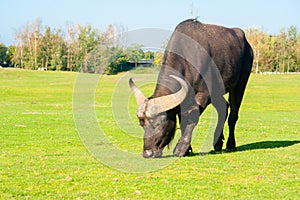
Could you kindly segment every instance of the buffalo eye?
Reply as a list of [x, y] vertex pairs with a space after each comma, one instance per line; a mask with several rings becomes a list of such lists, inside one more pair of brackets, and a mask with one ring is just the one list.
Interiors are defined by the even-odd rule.
[[139, 122], [140, 126], [144, 126], [145, 122], [144, 119], [139, 119]]

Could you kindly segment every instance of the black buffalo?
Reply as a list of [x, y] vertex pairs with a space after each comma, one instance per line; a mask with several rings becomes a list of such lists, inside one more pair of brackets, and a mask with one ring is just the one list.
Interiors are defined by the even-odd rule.
[[[238, 119], [238, 114], [248, 79], [251, 72], [253, 60], [253, 52], [251, 47], [246, 39], [243, 30], [236, 28], [227, 28], [220, 26], [201, 23], [194, 19], [190, 19], [180, 23], [176, 28], [171, 37], [166, 48], [155, 91], [151, 97], [146, 98], [130, 78], [129, 82], [138, 106], [137, 116], [141, 125], [144, 129], [144, 142], [143, 155], [145, 158], [154, 157], [161, 157], [163, 148], [170, 143], [174, 136], [176, 127], [176, 116], [178, 116], [182, 135], [177, 144], [173, 152], [174, 156], [185, 156], [191, 151], [191, 145], [192, 131], [197, 124], [201, 114], [210, 103], [216, 108], [218, 115], [218, 121], [214, 136], [214, 148], [217, 152], [222, 150], [223, 142], [224, 138], [223, 133], [223, 129], [227, 114], [228, 107], [230, 107], [230, 112], [228, 120], [229, 131], [229, 135], [226, 147], [226, 151], [236, 151], [236, 145], [234, 133], [235, 126]], [[222, 96], [229, 92], [229, 96], [228, 103]]]

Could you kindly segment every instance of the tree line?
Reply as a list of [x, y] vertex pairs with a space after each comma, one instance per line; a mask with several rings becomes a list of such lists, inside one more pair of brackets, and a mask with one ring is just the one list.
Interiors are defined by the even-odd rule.
[[[122, 44], [126, 31], [123, 26], [117, 26], [109, 25], [106, 30], [102, 32], [88, 25], [84, 26], [67, 23], [63, 29], [53, 29], [49, 26], [43, 27], [41, 22], [38, 18], [35, 22], [28, 24], [19, 30], [15, 32], [15, 45], [6, 47], [4, 44], [0, 44], [0, 65], [5, 66], [11, 66], [19, 68], [35, 70], [39, 68], [51, 70], [64, 71], [84, 71], [94, 73], [100, 73], [113, 74], [131, 69], [133, 65], [128, 65], [129, 61], [134, 62], [136, 67], [139, 59], [154, 60], [154, 65], [159, 65], [163, 55], [163, 52], [142, 51], [142, 46], [137, 44], [127, 48], [115, 43]], [[294, 26], [290, 26], [287, 30], [282, 29], [279, 34], [271, 35], [257, 28], [250, 28], [245, 30], [246, 36], [254, 51], [254, 57], [253, 72], [257, 73], [262, 72], [300, 72], [300, 34], [298, 28]]]
[[153, 63], [158, 63], [161, 58], [162, 54], [142, 50], [141, 45], [136, 44], [127, 48], [122, 47], [123, 39], [122, 33], [127, 32], [123, 26], [117, 26], [109, 25], [105, 31], [101, 32], [89, 25], [83, 26], [70, 23], [66, 23], [64, 29], [53, 29], [49, 26], [43, 27], [41, 22], [38, 18], [35, 22], [29, 23], [21, 29], [15, 32], [15, 44], [7, 47], [3, 44], [0, 44], [0, 65], [33, 70], [42, 69], [61, 71], [84, 71], [94, 73], [101, 73], [114, 74], [120, 71], [124, 71], [132, 68], [132, 65], [128, 65], [128, 61], [134, 62], [136, 66], [139, 60], [157, 60]]
[[282, 29], [279, 34], [273, 35], [268, 34], [268, 33], [256, 28], [253, 28], [245, 30], [247, 38], [253, 49], [254, 53], [254, 57], [253, 70], [255, 73], [266, 72], [278, 72], [282, 73], [291, 72], [300, 72], [300, 34], [298, 28], [294, 26], [290, 26], [287, 30]]

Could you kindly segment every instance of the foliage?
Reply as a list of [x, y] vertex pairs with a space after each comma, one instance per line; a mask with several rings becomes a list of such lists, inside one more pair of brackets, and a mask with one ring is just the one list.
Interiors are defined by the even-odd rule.
[[6, 64], [5, 65], [9, 64], [9, 58], [7, 54], [9, 49], [4, 45], [0, 43], [0, 65]]
[[131, 67], [127, 65], [127, 60], [128, 62], [129, 58], [128, 54], [121, 49], [119, 48], [118, 48], [114, 50], [115, 54], [112, 58], [110, 64], [108, 66], [106, 75], [107, 74], [115, 74], [119, 72], [126, 71], [130, 70], [131, 68]]
[[[169, 166], [156, 172], [137, 174], [120, 172], [100, 163], [91, 155], [87, 151], [80, 140], [74, 123], [72, 109], [72, 92], [77, 73], [51, 72], [42, 72], [23, 70], [2, 70], [0, 72], [0, 136], [1, 140], [0, 147], [0, 195], [1, 199], [158, 199], [162, 198], [177, 199], [298, 199], [300, 195], [299, 174], [300, 161], [299, 122], [300, 92], [294, 92], [299, 90], [300, 75], [251, 75], [245, 95], [236, 131], [238, 152], [234, 153], [210, 154], [206, 156], [200, 156], [196, 155], [179, 159]], [[96, 90], [95, 110], [100, 125], [104, 128], [113, 144], [122, 149], [140, 153], [142, 148], [142, 139], [125, 134], [118, 126], [113, 116], [111, 104], [111, 97], [118, 80], [127, 85], [129, 81], [121, 78], [125, 75], [121, 73], [113, 76], [103, 76]], [[193, 144], [194, 152], [198, 152], [210, 122], [211, 112], [211, 105], [205, 112], [193, 135]], [[133, 97], [125, 105], [130, 105], [129, 114], [135, 119], [136, 106]], [[142, 90], [149, 94], [154, 90], [154, 84], [148, 84], [143, 86]], [[158, 73], [154, 73], [150, 82], [155, 82]], [[144, 76], [133, 71], [131, 75], [135, 77]], [[227, 127], [224, 133], [229, 133]], [[145, 74], [150, 74], [146, 69]]]
[[155, 51], [154, 60], [154, 66], [160, 66], [160, 65], [162, 62], [163, 57], [163, 53], [161, 51], [157, 51], [156, 53]]
[[[31, 69], [46, 68], [50, 70], [63, 71], [84, 71], [94, 73], [104, 72], [109, 74], [113, 74], [133, 68], [125, 62], [134, 62], [136, 68], [140, 59], [153, 60], [154, 66], [160, 66], [161, 60], [163, 56], [162, 52], [143, 51], [142, 45], [136, 44], [130, 47], [126, 48], [122, 46], [124, 42], [124, 35], [125, 28], [122, 26], [117, 26], [109, 25], [105, 31], [101, 32], [90, 25], [83, 26], [70, 23], [66, 23], [65, 27], [61, 29], [53, 29], [47, 26], [43, 27], [41, 20], [37, 19], [36, 21], [27, 24], [15, 33], [16, 39], [16, 44], [10, 47], [0, 46], [0, 63], [6, 58], [5, 62], [19, 68]], [[290, 26], [287, 30], [283, 29], [279, 34], [271, 35], [259, 29], [251, 28], [245, 30], [247, 37], [254, 51], [254, 65], [253, 70], [255, 73], [266, 72], [300, 72], [300, 34], [298, 28], [294, 26]], [[3, 52], [7, 52], [7, 47], [9, 50], [9, 55], [4, 55]], [[99, 69], [99, 66], [106, 69]], [[100, 56], [98, 59], [94, 56]], [[103, 55], [108, 56], [106, 59]]]
[[[145, 53], [140, 49], [141, 45], [135, 45], [125, 50], [122, 46], [123, 38], [116, 36], [117, 31], [124, 31], [124, 27], [117, 27], [109, 25], [106, 31], [102, 32], [88, 25], [84, 26], [78, 25], [76, 26], [71, 23], [66, 23], [65, 32], [61, 29], [53, 29], [47, 26], [43, 28], [41, 20], [37, 19], [34, 23], [29, 23], [21, 29], [16, 32], [16, 45], [8, 48], [15, 49], [15, 50], [11, 52], [9, 59], [15, 67], [29, 69], [33, 69], [44, 68], [49, 70], [64, 71], [83, 71], [97, 73], [101, 71], [110, 74], [114, 74], [121, 71], [127, 70], [130, 68], [126, 64], [127, 61], [133, 60], [137, 63], [141, 59], [153, 59], [154, 52], [147, 52]], [[95, 55], [100, 56], [100, 59], [96, 59]], [[106, 70], [100, 70], [99, 65]]]
[[290, 26], [287, 30], [282, 29], [278, 35], [271, 35], [258, 29], [252, 28], [246, 30], [247, 39], [253, 48], [254, 52], [254, 65], [253, 69], [256, 73], [268, 71], [273, 72], [300, 72], [300, 57], [299, 53], [300, 45], [299, 41], [300, 39], [300, 34], [298, 28], [294, 26]]

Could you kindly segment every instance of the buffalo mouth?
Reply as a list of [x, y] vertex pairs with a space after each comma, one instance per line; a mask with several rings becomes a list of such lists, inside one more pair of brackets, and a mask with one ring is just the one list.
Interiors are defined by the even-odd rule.
[[162, 157], [162, 153], [163, 149], [158, 149], [160, 150], [153, 150], [155, 151], [151, 150], [144, 150], [143, 153], [143, 157], [146, 158], [160, 158]]

